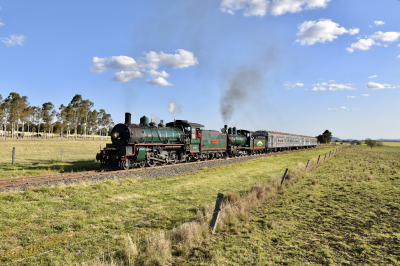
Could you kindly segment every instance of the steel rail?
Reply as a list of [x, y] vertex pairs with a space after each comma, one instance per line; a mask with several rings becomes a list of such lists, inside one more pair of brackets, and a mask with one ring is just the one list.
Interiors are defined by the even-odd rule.
[[111, 174], [125, 173], [141, 171], [145, 171], [153, 169], [157, 169], [171, 167], [182, 166], [196, 164], [200, 164], [210, 162], [215, 162], [229, 160], [239, 159], [245, 157], [260, 157], [262, 156], [267, 157], [280, 154], [285, 154], [295, 152], [304, 151], [310, 149], [301, 149], [297, 150], [293, 150], [281, 151], [271, 153], [267, 153], [254, 155], [229, 158], [208, 160], [182, 163], [165, 165], [150, 167], [140, 168], [136, 168], [125, 170], [117, 170], [113, 171], [97, 170], [81, 172], [69, 173], [52, 174], [46, 175], [32, 176], [16, 178], [0, 179], [0, 188], [31, 184], [48, 182], [57, 181], [87, 177], [100, 176], [100, 175]]

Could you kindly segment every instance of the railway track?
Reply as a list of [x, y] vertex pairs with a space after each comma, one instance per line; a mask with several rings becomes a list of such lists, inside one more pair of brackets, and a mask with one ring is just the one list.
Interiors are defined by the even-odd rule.
[[[207, 163], [208, 162], [215, 161], [234, 160], [237, 158], [230, 158], [228, 159], [219, 159], [203, 161], [191, 162], [169, 165], [151, 167], [143, 168], [137, 168], [126, 170], [107, 171], [101, 170], [97, 170], [81, 172], [44, 175], [24, 177], [17, 178], [3, 179], [0, 180], [0, 188], [10, 187], [22, 185], [26, 185], [39, 183], [43, 183], [57, 181], [61, 181], [70, 179], [74, 179], [104, 175], [113, 174], [134, 172], [160, 168], [181, 166], [186, 165]], [[294, 150], [290, 151], [283, 151], [266, 154], [254, 155], [250, 157], [254, 158], [261, 157], [265, 157], [285, 154], [293, 152], [303, 151], [305, 150]]]

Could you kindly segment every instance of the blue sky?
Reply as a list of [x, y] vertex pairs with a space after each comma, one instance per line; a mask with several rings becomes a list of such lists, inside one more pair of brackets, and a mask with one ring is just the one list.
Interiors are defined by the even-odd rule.
[[95, 102], [95, 109], [103, 109], [112, 114], [115, 123], [123, 122], [124, 112], [130, 111], [134, 121], [139, 122], [139, 117], [153, 115], [163, 120], [183, 119], [204, 124], [206, 128], [219, 129], [225, 124], [252, 130], [263, 129], [315, 136], [328, 129], [339, 138], [400, 138], [400, 80], [399, 75], [400, 53], [400, 2], [393, 0], [382, 1], [362, 0], [280, 0], [116, 1], [0, 1], [0, 93], [5, 97], [11, 92], [27, 95], [32, 105], [39, 105], [49, 100], [57, 107], [70, 101], [76, 93]]

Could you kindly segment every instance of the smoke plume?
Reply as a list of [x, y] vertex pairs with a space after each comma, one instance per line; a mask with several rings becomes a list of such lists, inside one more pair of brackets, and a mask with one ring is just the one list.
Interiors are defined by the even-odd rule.
[[151, 122], [155, 122], [157, 125], [160, 121], [159, 117], [157, 117], [157, 116], [152, 114], [151, 117]]
[[182, 113], [182, 106], [176, 103], [175, 101], [171, 100], [170, 101], [168, 105], [168, 112], [172, 114], [176, 113], [178, 115]]
[[249, 64], [240, 66], [223, 74], [222, 77], [222, 92], [220, 102], [220, 110], [222, 118], [225, 124], [228, 124], [235, 112], [242, 110], [254, 101], [258, 100], [258, 98], [266, 88], [264, 82], [269, 74], [268, 71], [276, 59], [278, 50], [272, 46], [267, 49], [265, 56], [259, 57]]

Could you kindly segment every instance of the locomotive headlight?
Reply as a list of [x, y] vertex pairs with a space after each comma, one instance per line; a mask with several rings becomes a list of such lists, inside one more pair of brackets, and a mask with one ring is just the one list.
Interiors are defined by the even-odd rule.
[[113, 132], [112, 137], [113, 138], [115, 139], [119, 137], [119, 133], [117, 132]]

